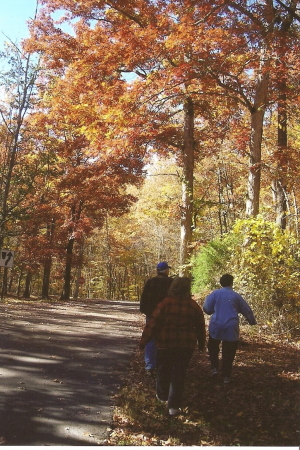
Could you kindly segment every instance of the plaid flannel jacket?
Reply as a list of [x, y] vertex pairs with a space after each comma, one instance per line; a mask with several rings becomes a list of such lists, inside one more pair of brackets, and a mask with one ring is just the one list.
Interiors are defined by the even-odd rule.
[[203, 312], [199, 305], [191, 298], [182, 300], [169, 297], [160, 302], [152, 314], [151, 320], [146, 325], [142, 334], [139, 348], [144, 349], [145, 345], [154, 337], [156, 341], [157, 348], [195, 348], [197, 341], [199, 349], [204, 349], [206, 337], [205, 322]]

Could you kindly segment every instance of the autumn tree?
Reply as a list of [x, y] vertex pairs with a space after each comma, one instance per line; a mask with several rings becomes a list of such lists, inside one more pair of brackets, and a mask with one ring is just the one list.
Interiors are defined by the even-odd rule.
[[27, 144], [22, 142], [22, 132], [26, 116], [33, 107], [34, 96], [36, 87], [35, 84], [38, 73], [38, 67], [37, 62], [30, 54], [26, 54], [13, 43], [9, 43], [1, 56], [7, 59], [8, 68], [3, 70], [1, 74], [1, 86], [3, 95], [0, 106], [1, 122], [1, 133], [2, 167], [1, 178], [2, 182], [1, 211], [1, 220], [0, 224], [1, 228], [0, 239], [1, 247], [5, 238], [5, 229], [6, 225], [12, 218], [15, 207], [21, 202], [24, 195], [24, 190], [19, 194], [20, 196], [9, 206], [9, 196], [12, 195], [11, 188], [13, 181], [14, 170], [18, 162], [18, 157], [23, 158], [22, 148]]
[[[67, 67], [66, 76], [73, 88], [81, 91], [81, 120], [90, 139], [95, 132], [93, 128], [95, 112], [105, 118], [107, 135], [111, 140], [118, 140], [135, 151], [139, 148], [148, 151], [171, 152], [177, 155], [178, 162], [183, 168], [182, 186], [181, 249], [181, 264], [187, 263], [192, 232], [193, 202], [193, 181], [194, 161], [198, 139], [195, 135], [195, 117], [209, 110], [207, 102], [195, 101], [195, 87], [191, 84], [186, 62], [187, 53], [181, 43], [177, 46], [176, 42], [179, 36], [182, 42], [182, 30], [186, 23], [185, 9], [178, 4], [142, 2], [135, 11], [130, 5], [116, 5], [108, 8], [105, 2], [95, 4], [87, 1], [84, 5], [70, 6], [68, 2], [45, 3], [48, 7], [45, 15], [35, 22], [36, 38], [33, 47], [47, 55], [51, 67]], [[82, 21], [75, 25], [75, 38], [55, 27], [49, 13], [58, 7], [70, 9], [70, 18], [82, 17]], [[124, 85], [123, 75], [127, 72], [135, 73], [137, 78], [133, 83]], [[98, 80], [101, 80], [101, 108], [97, 99]], [[96, 25], [90, 28], [88, 20], [96, 20]], [[116, 103], [111, 103], [112, 96], [116, 97]], [[88, 111], [84, 111], [84, 105], [88, 105]], [[104, 48], [107, 56], [103, 57]]]
[[172, 267], [172, 275], [178, 274], [179, 260], [179, 248], [178, 244], [180, 236], [180, 186], [180, 174], [173, 159], [158, 159], [156, 156], [147, 168], [147, 175], [142, 186], [138, 187], [129, 186], [129, 192], [138, 198], [129, 211], [120, 217], [113, 217], [108, 214], [103, 227], [95, 230], [88, 238], [85, 247], [85, 264], [82, 272], [86, 281], [81, 289], [82, 295], [117, 299], [132, 300], [139, 299], [145, 280], [156, 273], [157, 260], [167, 260]]
[[298, 2], [293, 1], [288, 5], [282, 4], [285, 9], [285, 15], [277, 16], [278, 24], [278, 29], [276, 38], [277, 70], [277, 75], [275, 87], [277, 88], [277, 131], [277, 151], [274, 152], [274, 158], [277, 165], [275, 175], [273, 182], [273, 189], [276, 212], [276, 223], [285, 231], [287, 224], [289, 186], [288, 179], [288, 167], [292, 164], [291, 149], [288, 140], [288, 122], [291, 121], [292, 113], [291, 109], [299, 97], [297, 94], [299, 86], [297, 61], [295, 57], [298, 52], [293, 40], [293, 36], [295, 32], [295, 20], [297, 23], [299, 32], [300, 20], [300, 14], [297, 14]]
[[[34, 177], [36, 173], [35, 168], [26, 163], [26, 148], [27, 144], [23, 138], [23, 132], [27, 115], [34, 105], [35, 84], [38, 73], [37, 61], [29, 54], [24, 52], [16, 45], [11, 42], [6, 44], [6, 50], [0, 55], [7, 62], [0, 76], [0, 81], [2, 93], [2, 98], [0, 104], [0, 125], [1, 141], [0, 145], [1, 159], [1, 192], [0, 197], [1, 201], [0, 212], [0, 248], [9, 244], [9, 236], [13, 236], [15, 232], [12, 228], [13, 223], [23, 209], [24, 201], [31, 190]], [[6, 286], [7, 268], [4, 269], [3, 292], [6, 293]]]
[[[92, 140], [87, 139], [88, 133], [83, 133], [80, 118], [87, 107], [80, 104], [81, 91], [73, 92], [69, 95], [68, 79], [56, 78], [56, 72], [44, 75], [49, 77], [49, 86], [40, 90], [41, 98], [38, 109], [31, 119], [30, 125], [33, 138], [36, 143], [36, 151], [42, 164], [39, 179], [40, 184], [36, 186], [34, 215], [40, 222], [40, 228], [46, 235], [50, 253], [52, 247], [53, 255], [58, 245], [57, 239], [65, 240], [65, 259], [64, 284], [61, 299], [70, 298], [72, 272], [75, 246], [80, 246], [84, 236], [88, 236], [92, 229], [103, 224], [108, 211], [111, 215], [116, 216], [123, 214], [135, 198], [126, 192], [126, 185], [138, 183], [143, 174], [142, 167], [142, 159], [138, 153], [129, 152], [118, 142], [111, 143], [105, 135], [105, 124], [91, 124], [90, 136], [97, 132], [97, 137]], [[51, 263], [51, 254], [45, 257], [43, 296], [47, 296], [47, 288]]]
[[[272, 103], [278, 99], [281, 104], [279, 114], [282, 114], [282, 90], [278, 94], [278, 62], [283, 51], [293, 59], [294, 52], [299, 43], [299, 29], [297, 22], [299, 17], [297, 13], [298, 2], [294, 1], [285, 2], [277, 1], [245, 2], [233, 1], [215, 2], [208, 1], [200, 3], [198, 11], [200, 15], [198, 23], [201, 36], [197, 34], [207, 51], [206, 58], [202, 58], [204, 68], [210, 75], [216, 84], [205, 85], [206, 94], [231, 97], [235, 99], [250, 116], [249, 131], [249, 153], [250, 165], [249, 170], [246, 209], [246, 215], [256, 215], [259, 211], [259, 204], [262, 161], [262, 144], [265, 113]], [[194, 73], [199, 76], [197, 59], [193, 64]], [[290, 45], [284, 44], [287, 38]], [[221, 89], [218, 93], [215, 88]]]
[[[100, 126], [102, 135], [131, 151], [146, 155], [150, 151], [176, 154], [178, 163], [183, 167], [181, 221], [181, 266], [188, 261], [192, 236], [194, 210], [194, 162], [210, 152], [208, 141], [214, 153], [218, 152], [218, 147], [212, 143], [230, 134], [230, 124], [234, 124], [248, 112], [250, 121], [247, 126], [248, 150], [250, 161], [246, 210], [247, 215], [256, 215], [259, 210], [259, 203], [262, 163], [261, 153], [265, 112], [271, 100], [270, 87], [274, 85], [276, 54], [274, 46], [279, 24], [291, 15], [291, 26], [297, 19], [296, 2], [241, 2], [227, 1], [181, 2], [151, 1], [121, 2], [89, 1], [73, 3], [68, 0], [44, 1], [45, 9], [38, 20], [33, 23], [31, 47], [43, 53], [47, 59], [48, 66], [62, 72], [69, 83], [69, 93], [81, 101], [76, 107], [81, 130], [92, 142], [97, 142]], [[74, 34], [63, 31], [51, 18], [51, 12], [65, 8], [69, 22], [74, 25]], [[124, 82], [126, 73], [135, 74], [136, 78], [130, 83]], [[296, 43], [297, 34], [291, 34], [290, 43]]]

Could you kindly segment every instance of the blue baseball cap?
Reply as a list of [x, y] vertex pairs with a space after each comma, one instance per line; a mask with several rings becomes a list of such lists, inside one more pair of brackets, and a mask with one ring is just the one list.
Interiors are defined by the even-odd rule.
[[161, 271], [171, 268], [168, 264], [168, 263], [164, 261], [165, 262], [161, 262], [157, 264], [157, 271]]

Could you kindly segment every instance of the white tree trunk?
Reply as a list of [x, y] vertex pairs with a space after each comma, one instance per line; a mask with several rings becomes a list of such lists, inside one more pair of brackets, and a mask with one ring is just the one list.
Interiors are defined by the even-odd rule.
[[180, 256], [180, 275], [188, 275], [189, 271], [186, 265], [188, 262], [190, 254], [190, 245], [192, 238], [193, 203], [193, 188], [194, 166], [194, 106], [191, 98], [187, 97], [184, 106], [184, 133], [183, 156], [183, 168], [182, 191], [181, 229]]

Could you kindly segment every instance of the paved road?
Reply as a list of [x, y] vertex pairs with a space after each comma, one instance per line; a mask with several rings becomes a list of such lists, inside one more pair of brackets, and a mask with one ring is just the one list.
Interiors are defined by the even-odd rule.
[[91, 301], [63, 304], [37, 304], [33, 302], [6, 304], [0, 304], [0, 444], [10, 446], [24, 445], [79, 446], [104, 445], [110, 426], [113, 408], [113, 395], [117, 394], [120, 383], [120, 376], [124, 371], [138, 342], [141, 330], [137, 303], [98, 301]]

